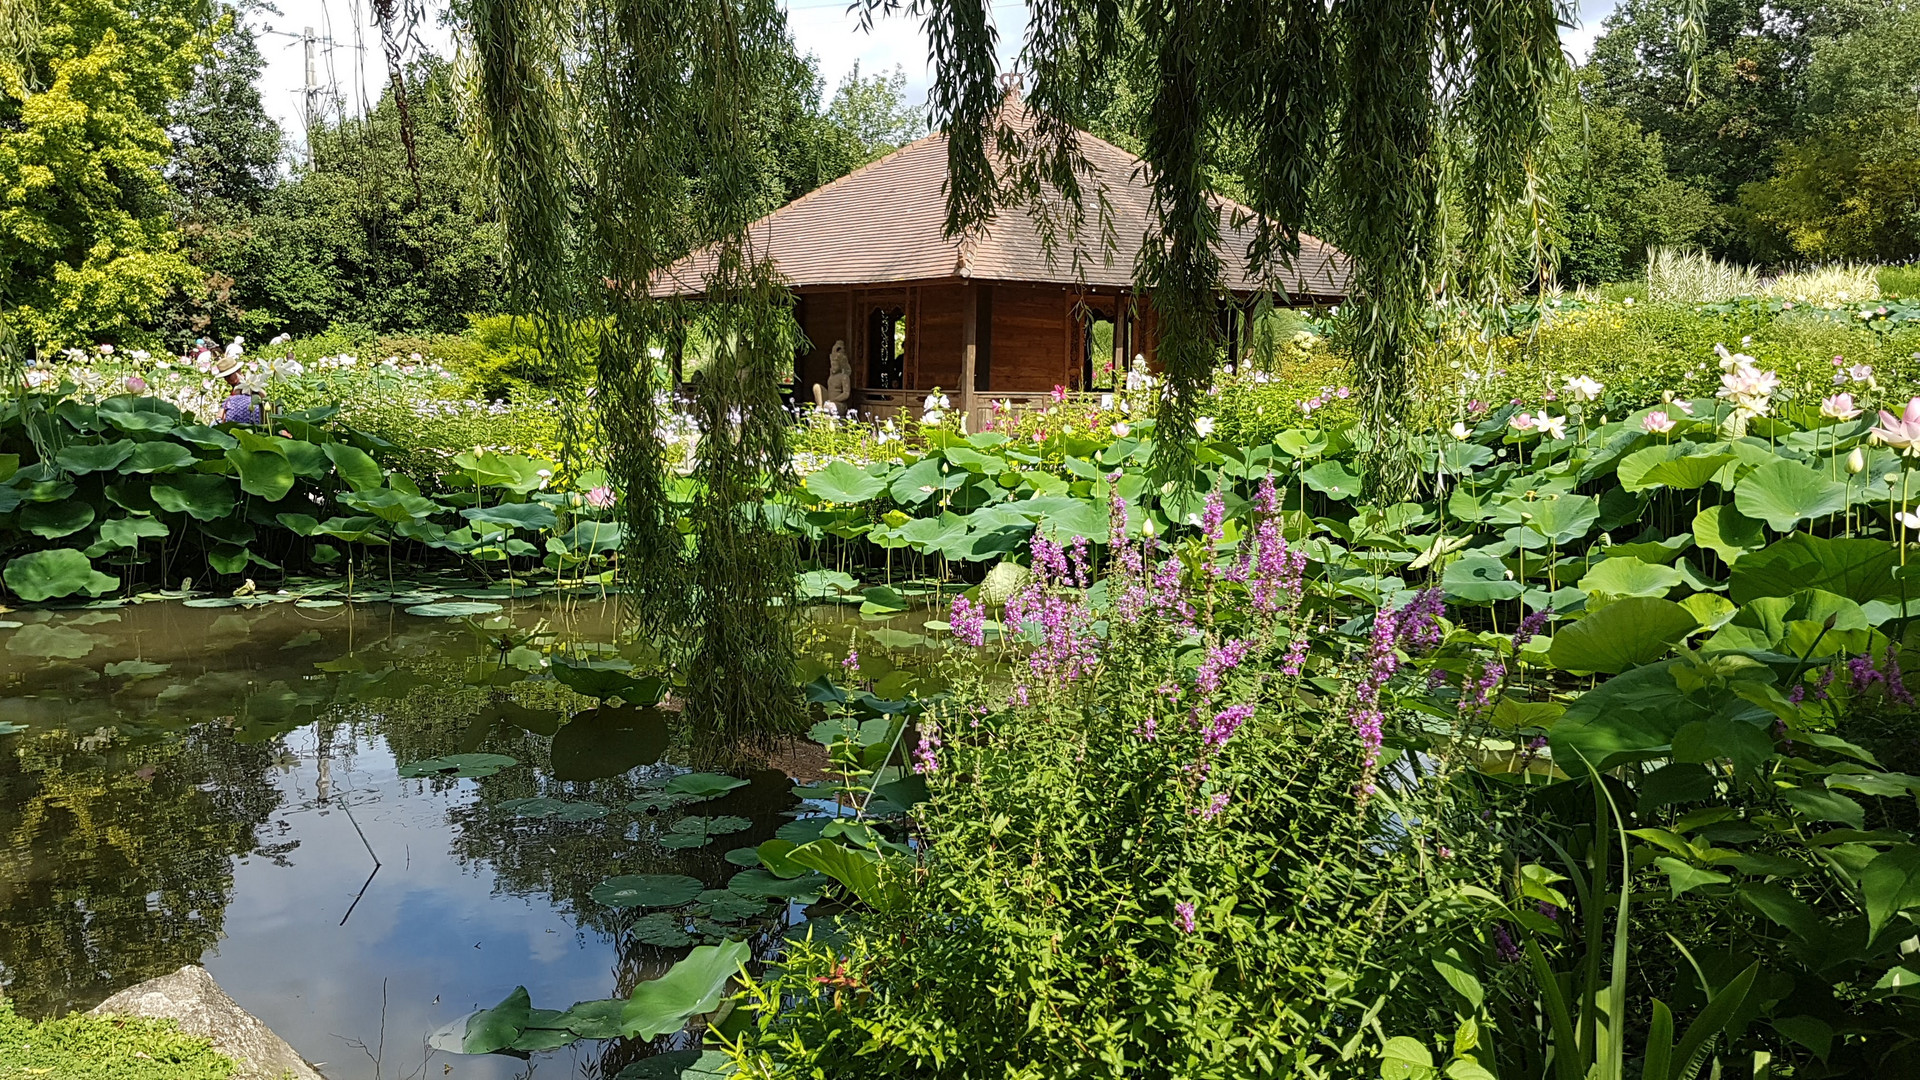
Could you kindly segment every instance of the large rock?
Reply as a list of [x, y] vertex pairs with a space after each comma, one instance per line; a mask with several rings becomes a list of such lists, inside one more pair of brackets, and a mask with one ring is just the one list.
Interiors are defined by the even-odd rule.
[[122, 1015], [176, 1020], [181, 1031], [210, 1040], [215, 1048], [238, 1063], [237, 1080], [324, 1080], [319, 1073], [299, 1056], [292, 1047], [229, 997], [203, 967], [187, 964], [175, 972], [131, 986], [111, 996], [91, 1012], [96, 1015]]

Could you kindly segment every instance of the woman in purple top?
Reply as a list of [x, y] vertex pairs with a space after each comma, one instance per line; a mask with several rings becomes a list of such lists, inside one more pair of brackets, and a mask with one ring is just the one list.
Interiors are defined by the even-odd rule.
[[240, 379], [241, 361], [236, 358], [225, 360], [214, 372], [215, 377], [224, 379], [234, 390], [226, 399], [222, 408], [219, 422], [256, 424], [264, 422], [264, 401], [257, 395], [240, 389]]

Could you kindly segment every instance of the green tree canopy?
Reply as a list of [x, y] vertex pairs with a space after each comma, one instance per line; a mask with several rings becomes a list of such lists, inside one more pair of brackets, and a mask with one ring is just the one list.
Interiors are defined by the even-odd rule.
[[196, 277], [179, 243], [169, 211], [172, 197], [164, 173], [172, 148], [167, 132], [174, 104], [191, 84], [194, 70], [225, 26], [207, 0], [46, 0], [24, 67], [0, 71], [0, 283], [0, 312], [30, 339], [47, 346], [123, 338], [144, 332], [159, 306]]

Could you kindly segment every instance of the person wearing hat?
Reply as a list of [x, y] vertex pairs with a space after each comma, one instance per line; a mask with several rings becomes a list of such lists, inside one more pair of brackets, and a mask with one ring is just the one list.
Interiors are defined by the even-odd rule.
[[258, 424], [264, 421], [264, 401], [258, 394], [242, 388], [240, 374], [243, 364], [239, 358], [223, 359], [213, 371], [214, 377], [224, 379], [234, 390], [226, 399], [221, 411], [220, 422]]

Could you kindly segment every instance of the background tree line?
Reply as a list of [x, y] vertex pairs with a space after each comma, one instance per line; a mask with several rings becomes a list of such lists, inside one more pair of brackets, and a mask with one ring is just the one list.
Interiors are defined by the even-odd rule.
[[[456, 107], [465, 92], [445, 58], [420, 58], [407, 71], [420, 174], [417, 187], [399, 138], [399, 115], [389, 91], [363, 116], [323, 115], [297, 161], [259, 98], [260, 50], [235, 8], [210, 0], [37, 0], [35, 32], [0, 62], [0, 309], [28, 339], [46, 346], [246, 334], [453, 332], [502, 304], [501, 235]], [[1683, 0], [1623, 0], [1562, 97], [1550, 146], [1560, 282], [1593, 285], [1639, 274], [1649, 244], [1699, 245], [1719, 256], [1768, 265], [1837, 260], [1905, 261], [1920, 258], [1920, 5], [1908, 0], [1709, 0], [1699, 63], [1690, 66], [1680, 33]], [[758, 119], [774, 129], [762, 169], [767, 209], [845, 173], [925, 131], [924, 111], [905, 102], [905, 74], [849, 76], [829, 98], [814, 58], [793, 52], [785, 74], [764, 96]], [[1090, 81], [1097, 133], [1138, 151], [1152, 71], [1115, 69]], [[1229, 195], [1241, 187], [1229, 148], [1214, 180]]]

